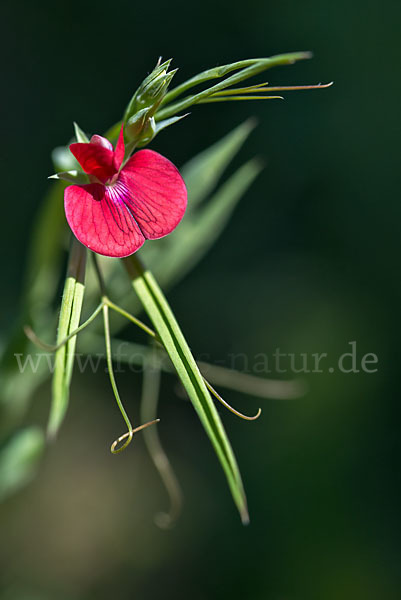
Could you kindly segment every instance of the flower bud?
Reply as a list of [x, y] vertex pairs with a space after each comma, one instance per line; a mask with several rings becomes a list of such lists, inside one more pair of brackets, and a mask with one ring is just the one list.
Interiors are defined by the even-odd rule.
[[177, 70], [167, 72], [172, 59], [170, 59], [162, 64], [157, 66], [143, 81], [135, 93], [126, 110], [124, 119], [126, 123], [133, 116], [144, 109], [150, 110], [150, 116], [153, 116], [164, 97], [171, 81]]

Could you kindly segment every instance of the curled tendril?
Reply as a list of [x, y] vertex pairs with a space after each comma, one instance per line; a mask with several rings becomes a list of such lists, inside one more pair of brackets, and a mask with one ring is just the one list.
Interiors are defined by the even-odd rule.
[[[116, 439], [112, 444], [110, 450], [112, 454], [117, 454], [121, 452], [128, 447], [132, 440], [134, 435], [133, 430], [130, 430], [130, 431]], [[126, 438], [128, 438], [127, 440], [121, 447], [117, 448], [118, 444], [123, 440]]]
[[[112, 444], [110, 449], [112, 454], [117, 454], [121, 452], [128, 447], [132, 440], [134, 436], [134, 434], [150, 426], [160, 422], [160, 419], [155, 419], [137, 427], [136, 429], [131, 429], [127, 432], [115, 440]], [[128, 438], [125, 443], [121, 446], [117, 448], [119, 443], [126, 438]]]
[[222, 398], [218, 393], [206, 379], [203, 379], [206, 385], [209, 390], [218, 401], [222, 404], [231, 412], [237, 416], [244, 420], [251, 421], [257, 420], [260, 416], [262, 412], [261, 408], [258, 409], [256, 415], [252, 416], [245, 415], [235, 409]]
[[29, 325], [25, 325], [23, 329], [26, 336], [30, 341], [38, 347], [48, 352], [55, 352], [57, 349], [57, 345], [48, 344], [40, 339]]

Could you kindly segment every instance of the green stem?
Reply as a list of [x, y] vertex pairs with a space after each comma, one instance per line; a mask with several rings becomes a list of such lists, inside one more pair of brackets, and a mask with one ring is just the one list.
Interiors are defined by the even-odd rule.
[[[60, 313], [57, 340], [58, 345], [73, 331], [79, 326], [85, 287], [85, 276], [87, 251], [85, 247], [72, 235], [70, 254]], [[58, 431], [66, 412], [69, 400], [69, 389], [72, 376], [75, 353], [76, 340], [75, 336], [68, 341], [66, 346], [62, 345], [56, 352], [54, 373], [52, 383], [52, 400], [48, 425], [48, 435], [50, 439], [54, 438]]]

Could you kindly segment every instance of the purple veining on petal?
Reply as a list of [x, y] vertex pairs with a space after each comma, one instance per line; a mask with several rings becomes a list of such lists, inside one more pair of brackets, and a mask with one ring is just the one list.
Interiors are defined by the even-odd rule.
[[187, 199], [185, 184], [176, 167], [167, 159], [152, 150], [140, 150], [131, 157], [119, 171], [124, 152], [123, 133], [121, 129], [116, 151], [112, 151], [108, 141], [100, 136], [94, 136], [89, 144], [83, 143], [72, 144], [70, 148], [86, 172], [91, 175], [92, 183], [82, 186], [69, 186], [65, 192], [65, 207], [67, 219], [73, 232], [82, 243], [94, 251], [107, 256], [123, 257], [132, 254], [140, 248], [146, 239], [158, 239], [170, 233], [178, 224], [184, 215]]
[[127, 230], [131, 231], [137, 228], [141, 229], [134, 215], [133, 215], [131, 206], [132, 202], [131, 194], [129, 188], [119, 179], [115, 184], [106, 186], [106, 197], [109, 201], [108, 204], [113, 218], [118, 227], [123, 231]]

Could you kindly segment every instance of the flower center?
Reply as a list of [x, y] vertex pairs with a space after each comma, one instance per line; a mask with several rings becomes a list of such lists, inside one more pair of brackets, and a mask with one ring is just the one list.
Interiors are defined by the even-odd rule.
[[119, 176], [119, 172], [116, 173], [116, 174], [112, 176], [109, 180], [106, 181], [105, 185], [108, 186], [114, 186], [117, 181]]

